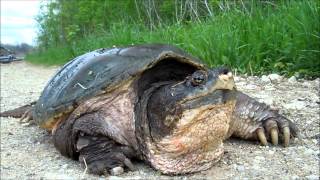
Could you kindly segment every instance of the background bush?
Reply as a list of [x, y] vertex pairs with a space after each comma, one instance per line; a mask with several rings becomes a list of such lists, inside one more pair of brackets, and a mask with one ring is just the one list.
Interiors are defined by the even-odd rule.
[[38, 46], [37, 50], [26, 57], [30, 62], [50, 65], [57, 64], [62, 64], [75, 57], [89, 51], [104, 47], [122, 46], [145, 43], [165, 43], [172, 44], [184, 49], [193, 55], [203, 60], [211, 66], [228, 65], [240, 73], [261, 74], [274, 72], [290, 76], [294, 75], [308, 77], [320, 77], [320, 46], [319, 1], [314, 0], [282, 1], [244, 1], [192, 0], [120, 0], [81, 0], [75, 1], [58, 0], [44, 3], [37, 19], [39, 23]]

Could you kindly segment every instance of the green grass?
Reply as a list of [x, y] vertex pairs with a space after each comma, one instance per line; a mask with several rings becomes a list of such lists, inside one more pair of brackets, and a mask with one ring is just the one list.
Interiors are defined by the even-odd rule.
[[236, 9], [224, 12], [201, 22], [193, 22], [182, 24], [163, 25], [156, 30], [151, 31], [142, 25], [136, 24], [129, 24], [125, 22], [120, 22], [113, 25], [108, 31], [90, 35], [75, 42], [71, 45], [67, 46], [52, 47], [43, 52], [35, 52], [28, 55], [26, 59], [32, 63], [49, 65], [58, 64], [63, 64], [74, 57], [93, 50], [104, 47], [120, 46], [124, 46], [132, 44], [153, 43], [164, 43], [173, 44], [184, 49], [193, 55], [203, 60], [210, 66], [227, 65], [241, 73], [246, 73], [255, 75], [274, 72], [290, 76], [294, 74], [309, 77], [320, 77], [320, 33], [319, 14], [320, 6], [318, 1], [290, 1], [290, 3], [281, 3], [276, 6], [260, 7], [254, 7], [250, 12], [246, 11], [241, 11]]

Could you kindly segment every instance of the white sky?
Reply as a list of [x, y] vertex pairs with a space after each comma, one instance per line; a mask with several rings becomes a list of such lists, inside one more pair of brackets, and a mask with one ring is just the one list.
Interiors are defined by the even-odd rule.
[[14, 44], [27, 43], [35, 46], [36, 35], [37, 31], [37, 24], [35, 18], [39, 11], [40, 7], [40, 0], [1, 0], [1, 26], [0, 24], [1, 30], [1, 43], [8, 44]]

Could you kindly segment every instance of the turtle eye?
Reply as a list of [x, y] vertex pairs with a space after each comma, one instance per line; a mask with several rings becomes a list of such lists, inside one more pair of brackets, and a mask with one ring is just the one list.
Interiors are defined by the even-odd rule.
[[207, 74], [206, 72], [202, 70], [199, 70], [195, 72], [192, 75], [191, 79], [191, 83], [193, 86], [197, 86], [203, 84], [207, 81]]

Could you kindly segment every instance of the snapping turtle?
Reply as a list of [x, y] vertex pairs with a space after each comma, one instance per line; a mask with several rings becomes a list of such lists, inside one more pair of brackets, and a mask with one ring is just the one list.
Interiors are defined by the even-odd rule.
[[[222, 67], [210, 69], [199, 60], [175, 47], [167, 45], [154, 44], [134, 46], [123, 48], [100, 49], [80, 56], [66, 64], [48, 83], [39, 99], [32, 109], [33, 113], [31, 117], [42, 127], [52, 132], [55, 147], [65, 156], [75, 159], [86, 165], [91, 173], [101, 174], [107, 171], [114, 173], [125, 168], [134, 169], [130, 159], [138, 159], [143, 160], [157, 170], [165, 174], [180, 174], [196, 172], [210, 168], [223, 154], [223, 141], [233, 136], [245, 139], [259, 140], [265, 146], [270, 140], [274, 145], [278, 145], [278, 136], [282, 138], [283, 146], [288, 146], [290, 137], [297, 136], [298, 131], [294, 124], [276, 111], [265, 105], [236, 90], [232, 74], [228, 69]], [[1, 116], [9, 115], [4, 112]]]

